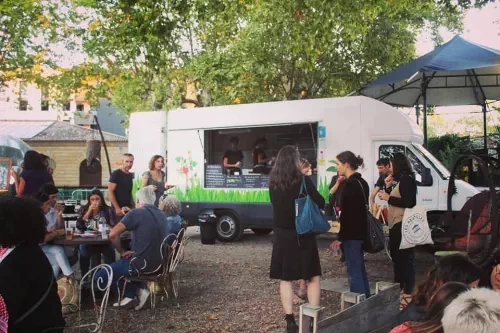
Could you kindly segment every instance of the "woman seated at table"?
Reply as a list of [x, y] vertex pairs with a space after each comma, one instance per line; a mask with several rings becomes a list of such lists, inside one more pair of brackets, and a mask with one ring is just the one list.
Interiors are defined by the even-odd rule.
[[[88, 230], [94, 231], [98, 231], [98, 220], [102, 214], [105, 218], [109, 231], [115, 224], [115, 217], [113, 211], [105, 202], [102, 192], [95, 188], [89, 195], [87, 200], [87, 204], [81, 209], [81, 213], [76, 226], [80, 231], [84, 232]], [[103, 255], [105, 264], [112, 264], [115, 260], [115, 252], [111, 244], [103, 245], [88, 245], [82, 244], [80, 247], [80, 266], [82, 277], [89, 271], [89, 266], [95, 267], [101, 263], [101, 254]]]
[[[59, 236], [64, 236], [65, 230], [63, 229], [56, 229], [53, 227], [46, 227], [47, 232], [44, 238], [44, 242], [39, 245], [47, 257], [53, 269], [54, 275], [57, 278], [61, 269], [64, 276], [73, 280], [74, 273], [63, 247], [59, 245], [49, 244]], [[35, 193], [35, 199], [40, 203], [43, 213], [47, 214], [50, 208], [50, 199], [48, 195], [41, 192]]]

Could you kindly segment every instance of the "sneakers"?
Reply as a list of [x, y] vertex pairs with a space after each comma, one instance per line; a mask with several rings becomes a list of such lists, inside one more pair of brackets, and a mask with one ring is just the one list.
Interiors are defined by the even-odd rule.
[[127, 305], [134, 300], [134, 299], [126, 297], [122, 299], [121, 302], [117, 302], [113, 304], [113, 307], [122, 307]]
[[139, 294], [138, 297], [139, 304], [135, 307], [135, 310], [139, 310], [142, 309], [148, 299], [150, 295], [150, 292], [146, 289], [141, 289]]

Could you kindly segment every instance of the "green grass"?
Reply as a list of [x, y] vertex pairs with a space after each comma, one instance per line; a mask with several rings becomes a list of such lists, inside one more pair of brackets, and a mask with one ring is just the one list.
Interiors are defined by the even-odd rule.
[[[191, 187], [186, 191], [181, 190], [178, 188], [168, 191], [180, 201], [205, 202], [245, 202], [266, 203], [270, 202], [269, 193], [267, 189], [261, 190], [235, 189], [205, 189], [199, 181], [191, 181]], [[329, 184], [326, 177], [320, 178], [318, 190], [323, 197], [327, 200], [329, 199], [329, 190], [328, 188]]]
[[248, 202], [265, 203], [270, 202], [269, 193], [267, 189], [263, 190], [250, 190], [236, 189], [232, 190], [216, 189], [204, 189], [200, 183], [196, 181], [191, 183], [191, 187], [187, 191], [183, 191], [178, 188], [171, 190], [170, 193], [175, 196], [178, 200], [182, 201], [205, 202]]
[[140, 178], [136, 178], [135, 180], [134, 178], [132, 189], [133, 202], [135, 203], [136, 201], [136, 195], [137, 191], [141, 188], [142, 183], [142, 179]]
[[330, 194], [329, 187], [329, 183], [326, 177], [323, 177], [319, 179], [318, 191], [324, 198], [327, 203], [328, 202]]

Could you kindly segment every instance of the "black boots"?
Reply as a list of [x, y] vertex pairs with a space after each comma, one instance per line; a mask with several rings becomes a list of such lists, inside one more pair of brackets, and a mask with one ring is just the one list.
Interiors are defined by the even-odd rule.
[[293, 314], [289, 314], [285, 317], [287, 324], [287, 326], [286, 333], [294, 333], [298, 332], [298, 327], [295, 321]]

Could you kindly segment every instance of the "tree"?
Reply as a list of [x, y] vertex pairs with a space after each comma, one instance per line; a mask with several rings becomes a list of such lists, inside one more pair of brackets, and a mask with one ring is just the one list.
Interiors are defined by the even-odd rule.
[[[69, 19], [68, 13], [58, 11], [58, 6], [64, 7], [67, 0], [2, 0], [0, 6], [0, 88], [7, 81], [14, 79], [32, 80], [40, 74], [42, 67], [55, 67], [55, 53], [51, 51], [50, 45], [64, 39], [68, 34], [66, 23]], [[66, 45], [71, 48], [71, 42]]]
[[[147, 109], [165, 109], [179, 105], [186, 95], [187, 86], [194, 84], [204, 97], [200, 102], [204, 105], [214, 105], [305, 98], [341, 96], [357, 90], [364, 84], [414, 58], [416, 34], [426, 26], [436, 31], [443, 25], [455, 31], [461, 30], [461, 19], [466, 8], [483, 5], [486, 1], [419, 0], [415, 1], [357, 0], [324, 1], [320, 0], [221, 0], [217, 1], [195, 0], [160, 1], [144, 0], [76, 0], [85, 10], [81, 21], [88, 24], [77, 32], [83, 40], [84, 49], [93, 59], [94, 63], [103, 65], [103, 75], [112, 84], [108, 86], [114, 103], [125, 109], [127, 113]], [[440, 42], [436, 32], [435, 40]]]
[[204, 2], [193, 9], [195, 34], [201, 45], [201, 51], [193, 56], [186, 69], [190, 78], [210, 93], [213, 104], [221, 104], [305, 98], [340, 96], [356, 91], [364, 84], [402, 64], [409, 62], [414, 56], [415, 51], [414, 44], [418, 31], [428, 23], [436, 30], [443, 25], [455, 30], [461, 29], [461, 18], [465, 7], [470, 6], [470, 2], [463, 1], [460, 6], [444, 1], [353, 1], [349, 0], [330, 2], [318, 0], [269, 0], [265, 1], [220, 1], [212, 5]]

